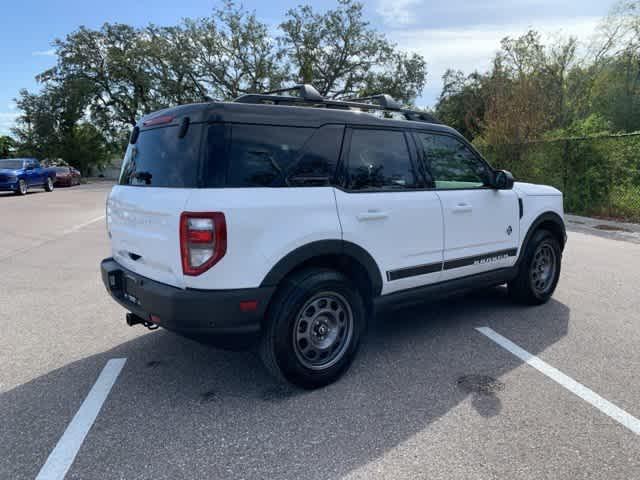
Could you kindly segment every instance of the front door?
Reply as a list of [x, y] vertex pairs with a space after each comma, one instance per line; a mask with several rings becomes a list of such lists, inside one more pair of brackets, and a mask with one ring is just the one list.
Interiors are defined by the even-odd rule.
[[444, 219], [444, 260], [442, 280], [457, 278], [506, 267], [513, 265], [516, 261], [519, 233], [519, 207], [517, 195], [513, 190], [497, 190], [488, 186], [492, 173], [489, 166], [470, 148], [455, 136], [421, 132], [416, 134], [418, 148], [422, 149], [423, 157], [427, 165], [427, 170], [432, 176], [437, 194], [441, 201]]
[[424, 190], [424, 179], [415, 167], [415, 148], [409, 136], [400, 130], [387, 130], [363, 128], [347, 129], [343, 151], [341, 182], [343, 188], [335, 188], [336, 200], [344, 239], [364, 247], [377, 262], [383, 279], [383, 294], [436, 282], [440, 280], [442, 264], [443, 242], [443, 227], [440, 201], [435, 191]]

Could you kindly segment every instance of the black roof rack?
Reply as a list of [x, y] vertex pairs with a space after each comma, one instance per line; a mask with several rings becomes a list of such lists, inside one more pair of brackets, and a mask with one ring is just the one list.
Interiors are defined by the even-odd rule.
[[394, 99], [388, 94], [378, 94], [365, 97], [353, 98], [347, 98], [346, 101], [355, 102], [363, 102], [372, 101], [381, 106], [387, 109], [394, 110], [401, 110], [402, 108], [401, 104]]
[[[312, 85], [306, 84], [302, 84], [291, 87], [269, 91], [258, 95], [272, 95], [282, 93], [295, 91], [298, 92], [298, 97], [305, 100], [310, 101], [323, 101], [324, 99], [321, 95]], [[237, 99], [233, 101], [239, 101]]]
[[[393, 112], [399, 113], [408, 120], [439, 124], [441, 123], [435, 117], [428, 113], [403, 108], [400, 103], [387, 94], [382, 94], [365, 97], [343, 100], [336, 100], [324, 98], [312, 85], [305, 84], [258, 94], [245, 94], [232, 101], [239, 103], [287, 105], [294, 106], [305, 106], [349, 110], [357, 109], [366, 112], [374, 111]], [[297, 92], [299, 95], [279, 95], [288, 92]]]

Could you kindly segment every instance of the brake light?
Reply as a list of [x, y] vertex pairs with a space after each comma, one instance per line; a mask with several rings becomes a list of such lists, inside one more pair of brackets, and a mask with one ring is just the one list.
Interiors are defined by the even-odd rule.
[[226, 221], [223, 213], [219, 212], [208, 213], [192, 212], [182, 212], [180, 226], [180, 236], [182, 267], [184, 275], [196, 276], [208, 270], [220, 260], [226, 253], [227, 240]]
[[143, 122], [143, 126], [145, 127], [149, 126], [160, 125], [169, 123], [173, 120], [173, 116], [169, 115], [161, 115], [150, 119]]

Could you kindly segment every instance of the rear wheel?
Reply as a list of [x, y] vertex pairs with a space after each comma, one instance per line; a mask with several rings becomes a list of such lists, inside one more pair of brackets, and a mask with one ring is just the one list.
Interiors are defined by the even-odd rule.
[[308, 269], [295, 274], [286, 280], [274, 299], [267, 318], [260, 345], [260, 354], [267, 369], [277, 378], [307, 389], [322, 387], [336, 380], [347, 370], [356, 354], [366, 322], [366, 314], [362, 298], [347, 277], [336, 271], [323, 269]]
[[522, 261], [519, 268], [518, 276], [508, 285], [511, 296], [518, 301], [522, 303], [535, 305], [547, 302], [553, 294], [557, 285], [560, 273], [562, 250], [558, 240], [547, 230], [538, 230], [533, 236], [526, 247]]
[[18, 195], [26, 195], [28, 190], [28, 187], [26, 181], [22, 179], [21, 178], [18, 182], [18, 186], [15, 192]]
[[54, 189], [54, 184], [52, 179], [50, 178], [52, 177], [48, 177], [45, 183], [44, 188], [47, 192], [52, 192]]

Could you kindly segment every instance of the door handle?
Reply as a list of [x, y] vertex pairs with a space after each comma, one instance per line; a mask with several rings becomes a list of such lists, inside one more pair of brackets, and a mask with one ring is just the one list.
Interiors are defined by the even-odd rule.
[[357, 215], [357, 219], [360, 221], [379, 220], [386, 219], [389, 215], [387, 212], [378, 210], [371, 210]]
[[468, 213], [472, 211], [473, 209], [471, 204], [460, 202], [462, 203], [459, 203], [452, 209], [454, 213]]

